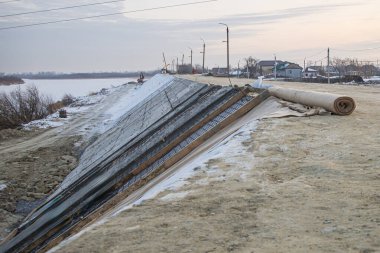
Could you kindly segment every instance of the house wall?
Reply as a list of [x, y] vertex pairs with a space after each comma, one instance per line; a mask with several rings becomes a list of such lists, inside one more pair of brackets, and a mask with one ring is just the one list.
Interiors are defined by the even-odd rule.
[[262, 75], [265, 75], [263, 76], [273, 74], [273, 66], [259, 66], [258, 72]]
[[179, 65], [178, 68], [178, 74], [192, 74], [192, 70], [193, 70], [191, 65]]
[[277, 77], [288, 77], [286, 75], [286, 71], [284, 70], [277, 70]]
[[213, 76], [227, 76], [228, 74], [228, 69], [226, 68], [213, 68], [212, 71]]
[[285, 77], [286, 76], [288, 78], [301, 78], [302, 76], [302, 70], [300, 69], [286, 69]]
[[310, 78], [317, 77], [317, 72], [304, 72], [303, 75], [304, 78]]
[[290, 78], [301, 78], [302, 76], [302, 70], [298, 69], [287, 69], [285, 70], [278, 70], [277, 73], [277, 77]]

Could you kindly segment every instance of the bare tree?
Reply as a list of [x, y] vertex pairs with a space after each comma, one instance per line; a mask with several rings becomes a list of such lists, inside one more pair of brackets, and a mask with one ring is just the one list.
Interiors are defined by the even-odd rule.
[[374, 64], [369, 62], [362, 62], [357, 59], [353, 58], [346, 58], [342, 59], [340, 58], [334, 58], [332, 61], [332, 65], [339, 71], [340, 75], [340, 76], [351, 75], [357, 75], [365, 77], [369, 77], [377, 74], [378, 70]]
[[53, 102], [51, 98], [40, 94], [38, 89], [34, 86], [30, 86], [23, 92], [20, 87], [13, 91], [8, 94], [4, 92], [0, 94], [0, 129], [13, 128], [20, 126], [22, 124], [29, 122], [33, 120], [40, 119], [45, 117], [52, 112], [49, 107]]
[[251, 56], [247, 57], [249, 58], [245, 58], [246, 66], [245, 64], [245, 69], [247, 69], [250, 77], [255, 77], [257, 74], [257, 64], [259, 61], [260, 60]]

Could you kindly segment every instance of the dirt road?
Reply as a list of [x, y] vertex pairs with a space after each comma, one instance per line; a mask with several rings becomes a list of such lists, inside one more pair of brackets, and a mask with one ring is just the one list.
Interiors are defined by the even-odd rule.
[[[266, 119], [259, 122], [249, 141], [242, 142], [238, 153], [230, 154], [236, 158], [224, 157], [209, 160], [206, 166], [196, 167], [194, 175], [186, 184], [176, 191], [168, 190], [154, 198], [121, 213], [104, 224], [94, 228], [58, 251], [61, 252], [364, 252], [380, 252], [380, 132], [378, 128], [380, 121], [378, 110], [380, 106], [380, 88], [296, 83], [275, 83], [282, 86], [317, 91], [327, 91], [351, 96], [358, 102], [357, 110], [350, 116], [318, 116], [299, 118]], [[218, 84], [227, 84], [226, 79], [201, 78], [206, 82]], [[234, 84], [245, 84], [248, 80], [233, 80]]]

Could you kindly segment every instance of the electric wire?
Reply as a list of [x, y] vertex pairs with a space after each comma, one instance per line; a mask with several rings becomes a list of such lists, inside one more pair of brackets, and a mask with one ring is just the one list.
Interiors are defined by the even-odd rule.
[[4, 27], [0, 28], [0, 31], [27, 27], [37, 26], [51, 24], [67, 22], [79, 20], [80, 20], [103, 17], [112, 16], [124, 14], [128, 14], [142, 12], [149, 11], [166, 9], [185, 6], [195, 5], [218, 1], [220, 0], [208, 0], [204, 1], [199, 1], [180, 4], [162, 6], [149, 8], [139, 9], [130, 11], [126, 11], [113, 13], [96, 15], [84, 17], [75, 18], [67, 19], [52, 21], [36, 23], [28, 24], [24, 25], [12, 26]]
[[0, 15], [0, 18], [7, 17], [18, 16], [32, 14], [39, 13], [56, 11], [61, 10], [71, 9], [76, 8], [86, 7], [90, 6], [101, 5], [105, 4], [119, 2], [123, 2], [127, 0], [113, 0], [111, 1], [107, 1], [103, 2], [93, 3], [78, 5], [62, 7], [56, 8], [48, 9], [33, 11], [18, 13], [2, 15]]
[[368, 51], [380, 49], [380, 46], [372, 48], [356, 49], [346, 49], [332, 48], [332, 50], [339, 51], [357, 52]]
[[11, 1], [6, 1], [0, 2], [0, 4], [10, 3], [15, 2], [22, 1], [20, 0], [9, 0]]
[[317, 56], [325, 52], [327, 50], [324, 49], [320, 51], [319, 52], [308, 57], [305, 57], [305, 59], [309, 59]]
[[319, 62], [324, 62], [322, 61], [328, 58], [327, 56], [318, 60], [313, 61], [311, 61], [316, 63]]

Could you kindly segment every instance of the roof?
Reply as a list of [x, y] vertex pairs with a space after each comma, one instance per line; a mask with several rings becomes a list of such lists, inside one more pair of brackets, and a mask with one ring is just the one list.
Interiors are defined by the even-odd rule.
[[311, 67], [307, 67], [305, 70], [305, 72], [317, 72], [320, 71], [316, 69]]
[[[263, 61], [259, 61], [258, 64], [260, 66], [265, 67], [263, 66], [273, 67], [275, 65], [276, 61], [272, 60], [261, 60]], [[284, 61], [279, 61], [281, 60], [277, 61], [277, 64], [282, 64], [283, 62]]]
[[286, 69], [304, 69], [302, 67], [297, 64], [293, 63], [291, 63], [284, 68]]
[[301, 69], [302, 70], [303, 68], [297, 64], [288, 62], [284, 62], [280, 64], [277, 64], [277, 65], [276, 69], [279, 70], [297, 69]]
[[310, 69], [317, 71], [323, 70], [322, 69], [322, 67], [320, 66], [309, 66], [305, 69], [309, 71], [310, 71]]

